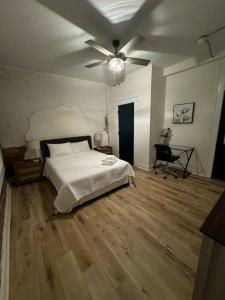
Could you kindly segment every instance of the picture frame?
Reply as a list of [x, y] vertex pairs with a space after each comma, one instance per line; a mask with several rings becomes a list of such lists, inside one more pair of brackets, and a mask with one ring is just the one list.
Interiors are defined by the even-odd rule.
[[193, 122], [194, 116], [195, 102], [187, 102], [189, 103], [185, 103], [173, 105], [173, 114], [172, 123], [175, 124], [192, 124]]

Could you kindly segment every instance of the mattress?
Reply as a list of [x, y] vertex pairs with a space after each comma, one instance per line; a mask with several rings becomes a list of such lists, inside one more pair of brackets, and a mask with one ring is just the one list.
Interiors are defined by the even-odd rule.
[[57, 196], [54, 202], [54, 205], [57, 210], [62, 213], [69, 212], [75, 207], [104, 193], [110, 191], [110, 190], [128, 182], [132, 183], [135, 175], [132, 168], [129, 163], [119, 159], [114, 165], [110, 166], [101, 165], [101, 160], [108, 156], [96, 151], [91, 150], [88, 151], [60, 156], [52, 158], [46, 158], [44, 170], [44, 175], [50, 180], [57, 190]]

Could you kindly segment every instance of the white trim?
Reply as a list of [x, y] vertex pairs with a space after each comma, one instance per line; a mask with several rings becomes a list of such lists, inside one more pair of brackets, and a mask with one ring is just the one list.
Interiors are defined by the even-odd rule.
[[[192, 168], [188, 168], [187, 170], [190, 174], [191, 175], [199, 176], [200, 177], [211, 178], [209, 177], [208, 176], [201, 173], [197, 172], [193, 169]], [[149, 169], [150, 171], [155, 170], [153, 168], [154, 164], [153, 164], [151, 165], [150, 165]], [[181, 171], [182, 173], [182, 169], [178, 169]]]
[[199, 177], [210, 178], [208, 175], [201, 173], [193, 171], [189, 169], [188, 170], [191, 174], [190, 175], [198, 176]]
[[142, 163], [136, 163], [135, 161], [134, 166], [140, 169], [142, 169], [148, 171], [151, 169], [148, 165], [140, 164]]
[[118, 106], [125, 104], [134, 103], [138, 103], [140, 101], [138, 97], [139, 96], [131, 96], [127, 98], [122, 98], [118, 100], [115, 104]]
[[220, 60], [224, 59], [225, 55], [225, 51], [223, 51], [217, 55], [213, 58], [209, 58], [201, 62], [197, 62], [199, 61], [194, 57], [187, 59], [171, 66], [164, 68], [163, 72], [163, 76], [166, 77], [182, 72], [202, 66], [208, 64], [213, 63]]
[[3, 300], [8, 300], [9, 294], [9, 271], [10, 251], [10, 231], [11, 211], [11, 188], [9, 184], [7, 182], [6, 201], [5, 206], [4, 223], [3, 232], [2, 247], [1, 264], [2, 262], [1, 269], [1, 278], [0, 295], [0, 299]]

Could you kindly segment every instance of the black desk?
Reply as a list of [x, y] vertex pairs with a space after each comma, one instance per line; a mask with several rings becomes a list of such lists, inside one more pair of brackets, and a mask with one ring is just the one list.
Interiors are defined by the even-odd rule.
[[185, 164], [183, 163], [178, 159], [177, 161], [182, 168], [183, 174], [183, 178], [185, 178], [189, 175], [191, 174], [187, 169], [191, 158], [194, 150], [194, 147], [186, 146], [182, 146], [171, 144], [169, 145], [172, 151], [172, 152], [176, 152], [173, 154], [180, 156], [180, 158], [184, 156], [186, 157], [186, 162]]

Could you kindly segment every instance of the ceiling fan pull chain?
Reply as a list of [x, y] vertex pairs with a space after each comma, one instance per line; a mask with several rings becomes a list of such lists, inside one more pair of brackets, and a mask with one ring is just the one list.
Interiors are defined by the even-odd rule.
[[114, 80], [113, 78], [114, 82], [114, 88], [116, 85], [116, 76], [115, 72], [113, 72], [113, 76]]

